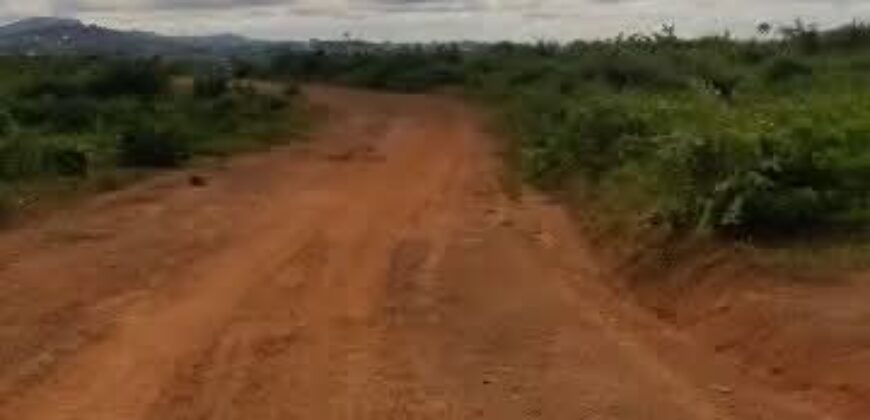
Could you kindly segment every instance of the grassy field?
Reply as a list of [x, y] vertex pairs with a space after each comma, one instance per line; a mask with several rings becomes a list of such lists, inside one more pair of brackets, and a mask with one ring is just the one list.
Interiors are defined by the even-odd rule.
[[376, 48], [349, 53], [319, 52], [278, 56], [272, 66], [273, 74], [411, 92], [457, 84], [501, 113], [506, 128], [517, 138], [514, 157], [524, 177], [540, 186], [572, 191], [592, 207], [607, 209], [607, 223], [626, 229], [645, 229], [651, 226], [680, 234], [763, 240], [866, 231], [870, 217], [870, 72], [870, 27], [857, 23], [828, 32], [800, 22], [779, 29], [760, 24], [756, 40], [738, 40], [726, 35], [681, 40], [669, 26], [658, 33], [591, 42], [525, 45], [508, 43], [467, 48], [454, 44]]
[[40, 202], [85, 191], [112, 189], [155, 169], [181, 167], [197, 156], [221, 155], [265, 146], [277, 140], [291, 137], [288, 132], [303, 128], [305, 115], [291, 88], [285, 92], [269, 92], [210, 68], [193, 73], [181, 73], [159, 59], [129, 61], [87, 58], [2, 58], [0, 64], [0, 219], [8, 219], [24, 208], [34, 206]]

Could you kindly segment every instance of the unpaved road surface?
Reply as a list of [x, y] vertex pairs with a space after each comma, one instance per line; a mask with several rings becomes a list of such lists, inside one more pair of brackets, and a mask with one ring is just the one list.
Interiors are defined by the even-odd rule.
[[387, 95], [320, 87], [307, 91], [312, 101], [329, 110], [327, 121], [308, 144], [240, 158], [205, 173], [206, 187], [191, 187], [185, 174], [170, 175], [91, 202], [0, 236], [0, 418], [12, 420], [331, 419], [623, 419], [688, 420], [751, 419], [824, 419], [828, 416], [794, 396], [777, 394], [745, 377], [740, 370], [609, 293], [593, 259], [559, 207], [530, 192], [510, 199], [503, 190], [495, 143], [488, 136], [477, 113], [455, 100], [438, 97]]

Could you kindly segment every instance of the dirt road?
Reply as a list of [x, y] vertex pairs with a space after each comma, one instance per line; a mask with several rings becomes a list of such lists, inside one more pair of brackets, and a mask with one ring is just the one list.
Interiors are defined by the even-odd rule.
[[330, 419], [653, 419], [662, 420], [777, 419], [818, 419], [829, 418], [793, 396], [776, 394], [610, 293], [588, 251], [559, 207], [530, 192], [514, 200], [504, 194], [495, 149], [475, 112], [454, 99], [376, 94], [320, 87], [309, 89], [311, 100], [330, 110], [328, 120], [310, 143], [240, 159], [205, 173], [206, 187], [192, 187], [184, 174], [171, 175], [95, 201], [0, 236], [0, 418], [13, 420]]

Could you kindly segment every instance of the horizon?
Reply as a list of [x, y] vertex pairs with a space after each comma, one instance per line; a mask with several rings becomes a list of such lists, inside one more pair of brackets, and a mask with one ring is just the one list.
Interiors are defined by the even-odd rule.
[[688, 0], [433, 0], [223, 0], [216, 1], [192, 0], [173, 2], [166, 0], [43, 0], [25, 4], [10, 4], [11, 0], [0, 2], [0, 22], [5, 24], [29, 17], [77, 18], [85, 23], [125, 30], [138, 30], [183, 36], [225, 34], [230, 33], [263, 40], [284, 41], [316, 39], [341, 39], [348, 33], [352, 38], [376, 41], [413, 42], [440, 41], [516, 41], [594, 39], [611, 38], [620, 34], [651, 33], [665, 24], [674, 24], [680, 36], [693, 37], [728, 32], [738, 36], [750, 36], [761, 21], [784, 25], [799, 19], [827, 28], [865, 19], [870, 15], [870, 5], [853, 0], [826, 1], [818, 0], [774, 0], [761, 5], [748, 0], [731, 1], [711, 0], [700, 2]]

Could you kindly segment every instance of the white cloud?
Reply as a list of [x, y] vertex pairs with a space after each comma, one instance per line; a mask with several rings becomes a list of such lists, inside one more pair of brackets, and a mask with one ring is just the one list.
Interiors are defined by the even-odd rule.
[[346, 31], [362, 36], [385, 39], [522, 39], [614, 36], [619, 33], [652, 30], [667, 22], [676, 23], [679, 32], [691, 35], [730, 30], [740, 33], [750, 32], [757, 22], [764, 20], [784, 22], [800, 17], [823, 25], [870, 18], [870, 2], [855, 0], [26, 0], [0, 0], [0, 15], [8, 19], [31, 15], [54, 15], [73, 16], [103, 24], [180, 33], [219, 32], [234, 31], [256, 36], [275, 38], [298, 38], [339, 36]]

